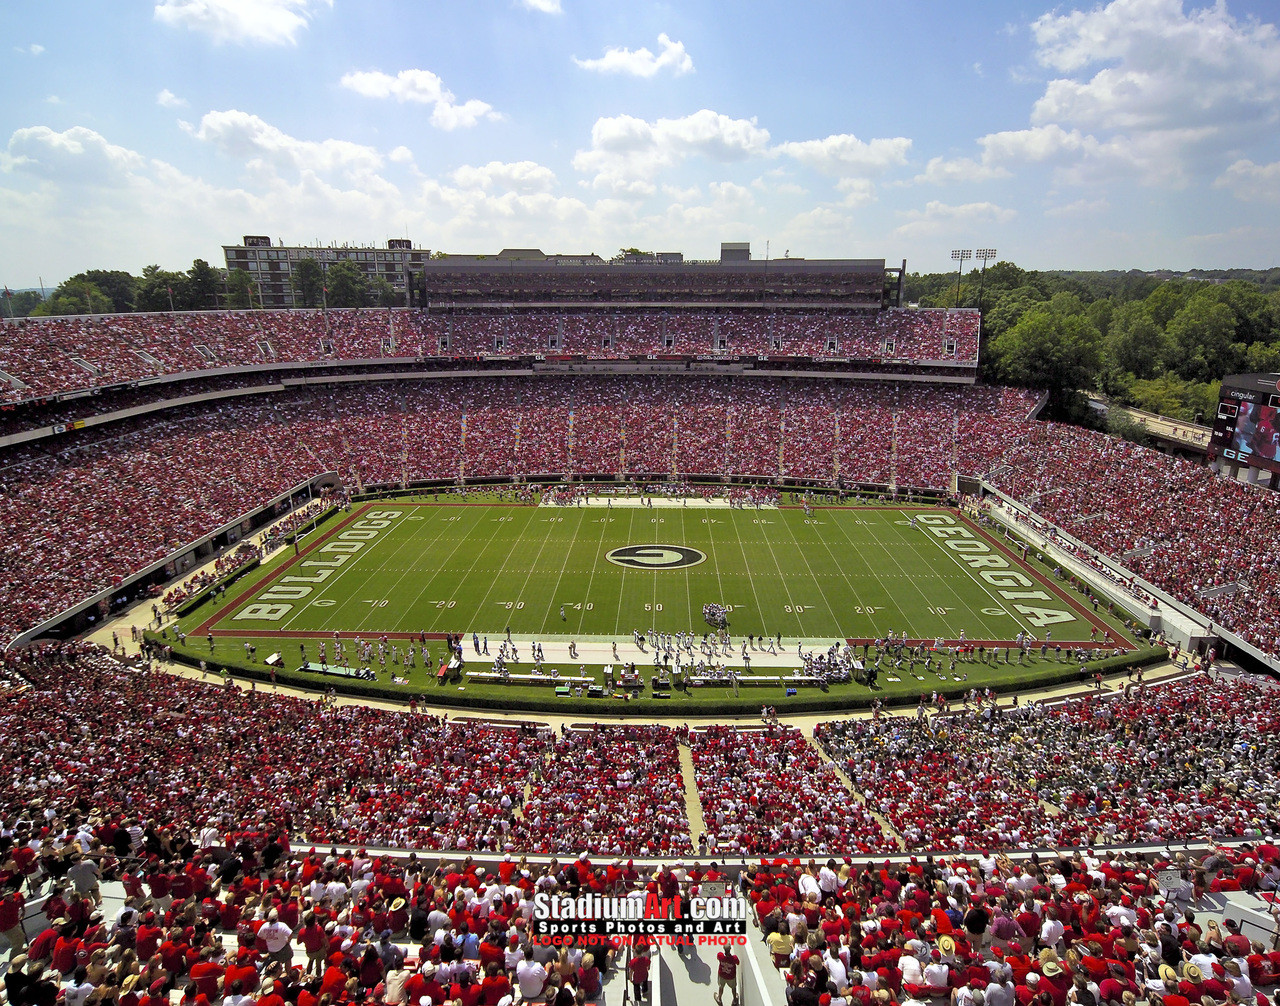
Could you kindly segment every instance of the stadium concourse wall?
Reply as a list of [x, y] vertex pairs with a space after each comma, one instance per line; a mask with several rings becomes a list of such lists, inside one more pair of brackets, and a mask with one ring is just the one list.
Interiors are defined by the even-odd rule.
[[[1167, 638], [1188, 650], [1202, 650], [1221, 640], [1232, 647], [1250, 663], [1280, 677], [1280, 662], [1236, 634], [1214, 624], [1203, 614], [1039, 515], [1027, 506], [981, 479], [984, 494], [999, 499], [1008, 512], [993, 507], [988, 513], [1016, 534], [1024, 537], [1059, 564], [1069, 569], [1103, 595], [1131, 610], [1139, 606], [1151, 631], [1164, 631]], [[1159, 602], [1160, 608], [1145, 605], [1121, 586], [1123, 582], [1131, 583]], [[1081, 561], [1054, 539], [1089, 557], [1094, 565]], [[1227, 656], [1219, 647], [1219, 656]]]
[[298, 484], [290, 489], [140, 569], [117, 584], [91, 595], [75, 605], [19, 634], [7, 644], [6, 649], [22, 646], [42, 636], [66, 630], [69, 624], [73, 631], [79, 631], [99, 616], [107, 617], [114, 608], [138, 598], [140, 589], [173, 579], [190, 569], [197, 559], [207, 561], [223, 548], [237, 543], [261, 527], [278, 519], [276, 508], [285, 501], [292, 501], [297, 497], [340, 484], [338, 473], [328, 470]]

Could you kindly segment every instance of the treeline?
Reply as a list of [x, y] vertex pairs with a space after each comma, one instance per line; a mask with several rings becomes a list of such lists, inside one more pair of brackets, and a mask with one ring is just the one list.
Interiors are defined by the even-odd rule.
[[[1213, 414], [1222, 377], [1230, 373], [1280, 371], [1280, 271], [1224, 270], [1171, 278], [1140, 272], [1035, 272], [1002, 261], [985, 270], [973, 269], [959, 283], [958, 305], [976, 308], [981, 295], [984, 318], [983, 377], [993, 381], [1049, 389], [1052, 416], [1082, 422], [1086, 416], [1085, 392], [1098, 391], [1128, 405], [1184, 420]], [[951, 307], [957, 304], [957, 274], [909, 274], [904, 287], [905, 300], [922, 306]]]
[[[261, 306], [261, 297], [250, 273], [240, 269], [229, 271], [213, 267], [203, 259], [196, 259], [186, 272], [164, 270], [157, 265], [148, 265], [139, 277], [120, 270], [87, 270], [62, 282], [45, 298], [39, 291], [25, 290], [8, 295], [2, 313], [13, 317], [234, 309], [246, 309]], [[369, 278], [354, 262], [340, 261], [325, 269], [312, 257], [295, 262], [291, 278], [296, 305], [306, 307], [339, 307], [398, 306], [404, 300], [384, 277]]]

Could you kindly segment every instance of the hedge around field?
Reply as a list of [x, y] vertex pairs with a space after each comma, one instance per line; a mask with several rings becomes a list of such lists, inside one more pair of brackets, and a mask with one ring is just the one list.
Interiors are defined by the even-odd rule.
[[[280, 668], [275, 679], [278, 684], [318, 693], [333, 689], [338, 694], [405, 703], [416, 700], [420, 704], [463, 709], [557, 714], [582, 713], [584, 708], [600, 715], [651, 718], [664, 715], [662, 702], [651, 700], [629, 702], [579, 698], [546, 700], [512, 691], [510, 697], [470, 696], [452, 689], [426, 690], [411, 686], [399, 686], [335, 676], [321, 676]], [[1002, 694], [1032, 689], [1038, 690], [1069, 683], [1088, 683], [1095, 673], [1111, 674], [1168, 660], [1168, 652], [1164, 647], [1152, 647], [1079, 665], [1066, 663], [1031, 679], [1011, 680], [1006, 688], [994, 689]], [[848, 698], [834, 698], [826, 694], [796, 696], [772, 702], [781, 714], [868, 710], [878, 694], [869, 692]], [[672, 714], [694, 719], [759, 715], [759, 698], [704, 701], [693, 707], [672, 703]], [[202, 659], [210, 673], [219, 674], [225, 668], [235, 677], [270, 683], [271, 670], [261, 664], [232, 659], [213, 659], [174, 649], [173, 660], [197, 668]], [[960, 683], [937, 690], [949, 699], [963, 698], [971, 686]], [[171, 642], [148, 630], [144, 638], [162, 647]], [[887, 706], [914, 706], [916, 698], [887, 700]]]

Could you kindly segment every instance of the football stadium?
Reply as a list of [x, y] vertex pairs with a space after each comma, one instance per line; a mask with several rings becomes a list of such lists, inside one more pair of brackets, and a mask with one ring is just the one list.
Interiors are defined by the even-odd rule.
[[[1267, 679], [1213, 667], [1228, 653], [1257, 673], [1274, 666], [1275, 595], [1262, 588], [1196, 591], [1193, 583], [1245, 580], [1235, 513], [1266, 490], [1101, 433], [1038, 419], [1045, 395], [978, 382], [979, 312], [898, 306], [901, 273], [875, 261], [824, 261], [767, 273], [727, 254], [720, 264], [559, 266], [432, 262], [406, 277], [410, 308], [270, 309], [30, 319], [6, 327], [6, 520], [22, 550], [8, 553], [4, 719], [9, 762], [40, 768], [9, 779], [11, 905], [57, 966], [105, 960], [115, 941], [93, 896], [105, 889], [161, 958], [148, 992], [228, 997], [226, 981], [300, 983], [386, 998], [396, 984], [495, 1002], [564, 966], [563, 925], [580, 941], [562, 983], [610, 1001], [703, 995], [678, 963], [728, 954], [742, 1001], [778, 1001], [824, 971], [838, 990], [852, 968], [906, 1000], [946, 997], [965, 966], [991, 941], [1046, 984], [1095, 958], [1123, 986], [1141, 953], [1106, 964], [1106, 949], [1055, 949], [1054, 923], [1097, 938], [1104, 920], [1213, 897], [1245, 938], [1267, 923], [1260, 888], [1275, 881], [1275, 706]], [[618, 896], [634, 890], [678, 901], [720, 890], [748, 907], [734, 924], [644, 916], [652, 937], [610, 915], [538, 926], [532, 894]], [[960, 922], [864, 938], [851, 938], [865, 891], [905, 883], [918, 893], [900, 913], [961, 896]], [[1217, 450], [1237, 463], [1275, 405], [1258, 374], [1224, 384]], [[240, 946], [226, 956], [182, 937], [183, 914]], [[1146, 519], [1157, 497], [1182, 499], [1161, 538]], [[1160, 736], [1159, 758], [1132, 757], [1148, 736]], [[164, 945], [200, 961], [163, 968]], [[44, 844], [50, 821], [77, 841]], [[1077, 893], [1035, 895], [1058, 878]], [[33, 925], [23, 886], [48, 918]], [[1016, 980], [991, 968], [986, 989]], [[88, 748], [49, 741], [85, 733]], [[900, 953], [885, 971], [865, 960]]]
[[[15, 9], [1, 72], [14, 122], [0, 158], [4, 286], [0, 361], [0, 1006], [1280, 1006], [1280, 268], [1233, 268], [1275, 256], [1280, 35], [1265, 4], [1228, 0], [1190, 12], [1180, 0], [1119, 0], [1059, 13], [1016, 2], [954, 12], [819, 6], [594, 5], [574, 0], [475, 5], [350, 4], [350, 0], [152, 0], [146, 4]], [[228, 242], [186, 272], [85, 268], [105, 258], [167, 261]], [[657, 18], [658, 52], [618, 38]], [[1044, 90], [1011, 113], [1006, 91]], [[906, 252], [945, 268], [909, 273]], [[1201, 259], [1218, 270], [1146, 268]]]

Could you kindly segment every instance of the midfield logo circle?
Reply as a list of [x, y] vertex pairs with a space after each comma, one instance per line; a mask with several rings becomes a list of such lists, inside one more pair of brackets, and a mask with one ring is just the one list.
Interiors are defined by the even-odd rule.
[[606, 554], [606, 558], [612, 563], [629, 568], [655, 570], [667, 570], [691, 567], [705, 561], [707, 557], [705, 553], [692, 547], [664, 544], [650, 544], [648, 545], [630, 545], [615, 549]]

